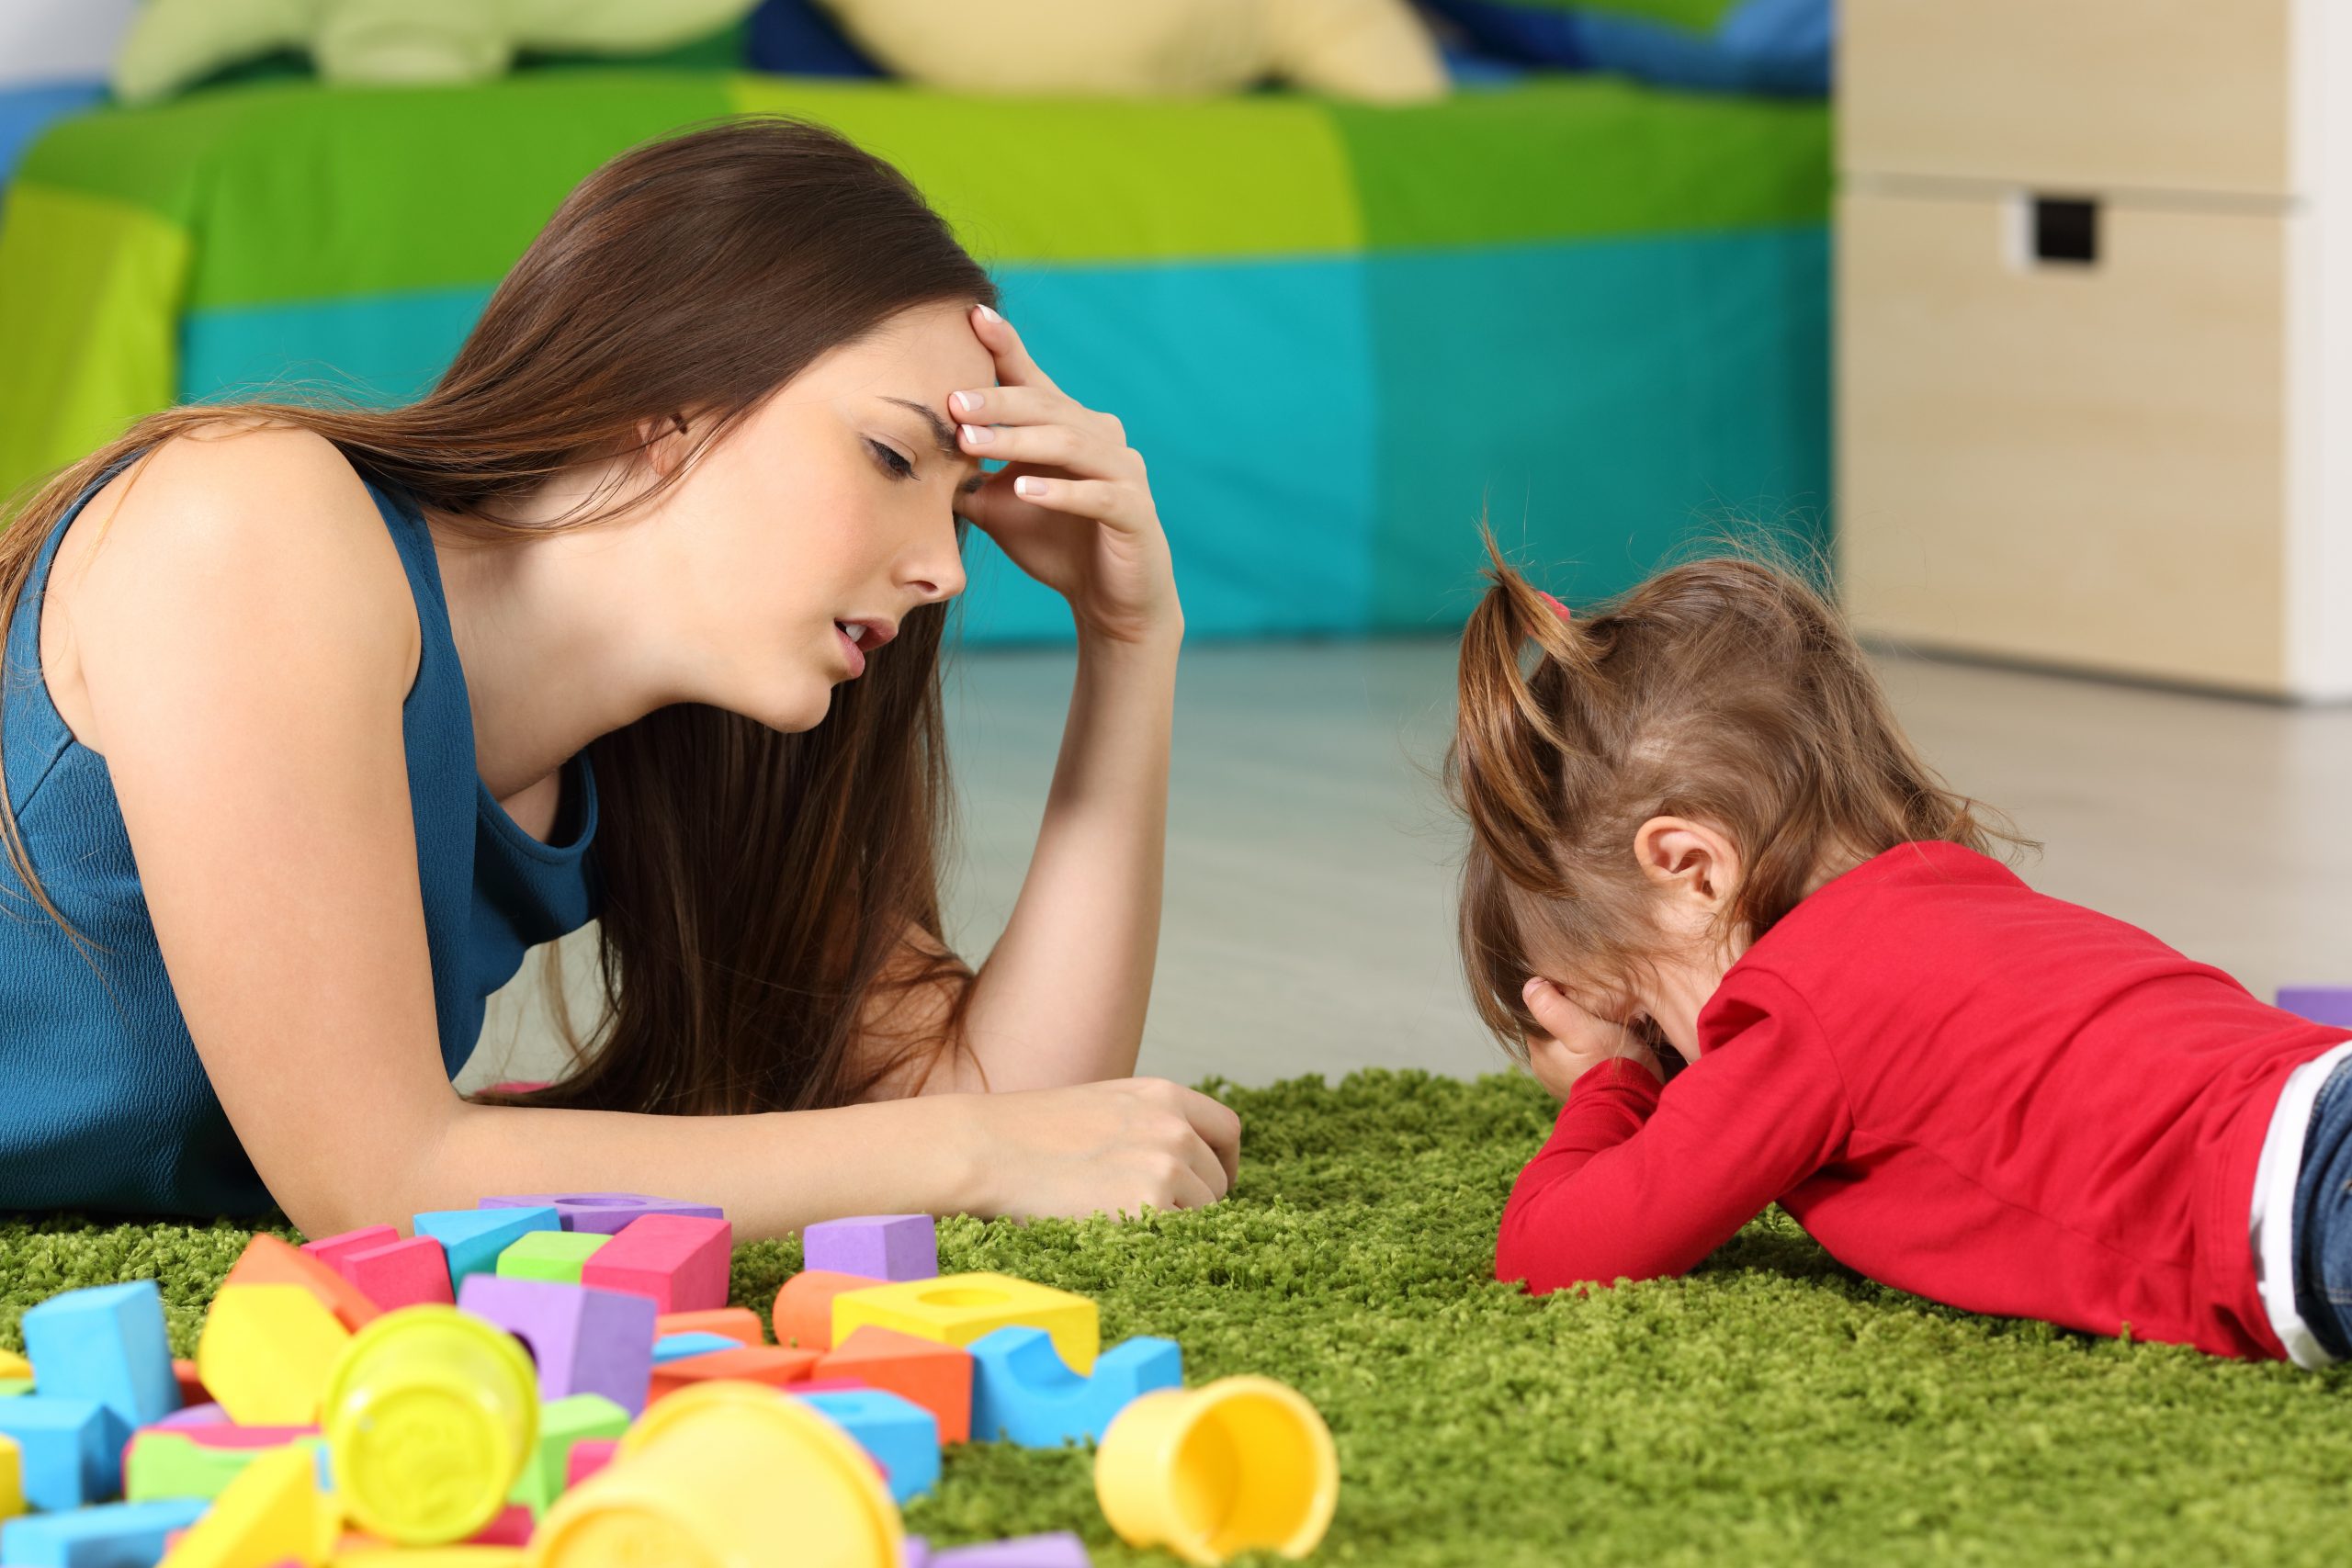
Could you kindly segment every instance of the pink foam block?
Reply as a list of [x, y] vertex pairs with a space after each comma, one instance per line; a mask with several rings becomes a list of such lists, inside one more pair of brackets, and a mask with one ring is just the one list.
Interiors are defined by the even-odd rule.
[[524, 1546], [529, 1543], [534, 1525], [534, 1515], [527, 1505], [510, 1505], [479, 1531], [468, 1539], [468, 1544], [490, 1546]]
[[618, 1445], [617, 1439], [584, 1438], [575, 1441], [568, 1451], [566, 1489], [575, 1486], [611, 1463]]
[[724, 1212], [715, 1205], [628, 1193], [596, 1193], [550, 1194], [487, 1197], [480, 1201], [480, 1208], [550, 1207], [556, 1210], [562, 1229], [578, 1233], [616, 1235], [639, 1218], [657, 1213], [722, 1220]]
[[585, 1261], [581, 1280], [585, 1286], [641, 1295], [653, 1301], [661, 1313], [715, 1309], [727, 1303], [731, 1254], [731, 1224], [723, 1219], [661, 1214], [636, 1219]]
[[337, 1271], [378, 1306], [387, 1311], [405, 1306], [424, 1303], [453, 1304], [454, 1297], [446, 1251], [441, 1243], [431, 1236], [416, 1236], [350, 1254], [335, 1264]]
[[300, 1249], [341, 1273], [340, 1261], [355, 1253], [369, 1251], [400, 1241], [398, 1230], [389, 1224], [376, 1224], [308, 1242]]
[[175, 1431], [175, 1435], [200, 1447], [238, 1450], [271, 1449], [284, 1446], [302, 1438], [318, 1436], [320, 1428], [308, 1426], [277, 1427], [243, 1427], [230, 1424], [186, 1428]]

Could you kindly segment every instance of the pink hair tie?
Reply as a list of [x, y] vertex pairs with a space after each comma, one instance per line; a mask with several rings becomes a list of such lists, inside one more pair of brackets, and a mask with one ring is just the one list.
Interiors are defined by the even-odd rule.
[[1564, 622], [1572, 622], [1573, 616], [1569, 607], [1549, 592], [1538, 590], [1537, 594], [1555, 614]]

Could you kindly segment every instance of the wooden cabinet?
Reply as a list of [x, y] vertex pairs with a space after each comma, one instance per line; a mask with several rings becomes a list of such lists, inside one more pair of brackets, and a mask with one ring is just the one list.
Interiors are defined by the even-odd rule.
[[1838, 518], [1844, 593], [1860, 630], [1921, 647], [2246, 692], [2324, 699], [2352, 694], [2352, 247], [2331, 182], [2351, 151], [2322, 134], [2335, 112], [2311, 73], [2327, 44], [2319, 0], [2256, 0], [2226, 7], [2145, 0], [1846, 0], [1838, 247]]

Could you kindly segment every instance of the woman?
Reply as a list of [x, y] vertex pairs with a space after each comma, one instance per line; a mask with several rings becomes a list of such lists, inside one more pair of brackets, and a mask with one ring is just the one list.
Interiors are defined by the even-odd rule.
[[[0, 607], [7, 608], [0, 953], [0, 1205], [225, 1213], [277, 1203], [313, 1235], [510, 1192], [622, 1189], [720, 1202], [749, 1238], [857, 1212], [1080, 1213], [1213, 1201], [1233, 1179], [1239, 1125], [1223, 1106], [1167, 1083], [1133, 1079], [1157, 940], [1170, 704], [1182, 615], [1142, 465], [1115, 422], [1063, 396], [992, 310], [993, 287], [901, 175], [830, 132], [787, 120], [750, 118], [637, 149], [585, 180], [520, 260], [431, 394], [402, 409], [180, 408], [154, 415], [49, 482], [0, 536]], [[1080, 674], [1031, 873], [1001, 942], [975, 973], [942, 942], [935, 855], [947, 803], [937, 665], [947, 603], [962, 589], [961, 518], [1073, 606]], [[608, 1016], [560, 1083], [519, 1103], [466, 1101], [449, 1085], [524, 949], [598, 918]]]

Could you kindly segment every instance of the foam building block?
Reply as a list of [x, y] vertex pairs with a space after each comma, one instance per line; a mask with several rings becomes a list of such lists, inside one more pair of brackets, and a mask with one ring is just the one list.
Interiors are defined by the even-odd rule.
[[1091, 1561], [1080, 1539], [1071, 1532], [1057, 1532], [932, 1551], [927, 1545], [921, 1559], [910, 1551], [904, 1568], [1091, 1568]]
[[882, 1467], [892, 1498], [901, 1505], [936, 1485], [940, 1472], [940, 1443], [936, 1422], [928, 1411], [887, 1391], [858, 1389], [794, 1395], [840, 1427]]
[[756, 1346], [764, 1343], [766, 1337], [757, 1314], [750, 1308], [730, 1306], [703, 1311], [662, 1314], [656, 1318], [656, 1337], [695, 1333], [708, 1333], [725, 1336], [744, 1344]]
[[2275, 1004], [2281, 1009], [2311, 1021], [2331, 1027], [2352, 1029], [2352, 987], [2292, 987], [2279, 988]]
[[300, 1284], [223, 1284], [209, 1309], [198, 1343], [198, 1365], [205, 1386], [236, 1423], [247, 1426], [308, 1426], [316, 1421], [329, 1372], [352, 1337], [346, 1327], [318, 1296]]
[[738, 1347], [668, 1362], [653, 1369], [648, 1402], [655, 1402], [698, 1382], [720, 1381], [753, 1382], [779, 1387], [805, 1382], [815, 1367], [818, 1353], [777, 1347]]
[[892, 1392], [931, 1411], [937, 1423], [942, 1442], [950, 1444], [965, 1442], [970, 1434], [974, 1378], [973, 1358], [964, 1349], [871, 1325], [855, 1330], [817, 1363], [814, 1380], [838, 1381]]
[[0, 1378], [0, 1399], [33, 1393], [33, 1380], [28, 1378]]
[[[536, 1528], [537, 1513], [527, 1505], [515, 1504], [504, 1509], [481, 1529], [467, 1539], [465, 1546], [477, 1549], [526, 1546]], [[404, 1563], [413, 1560], [404, 1554], [400, 1561]]]
[[477, 1273], [467, 1278], [459, 1292], [458, 1307], [509, 1332], [523, 1342], [537, 1365], [539, 1396], [549, 1401], [583, 1393], [599, 1394], [633, 1416], [644, 1410], [652, 1364], [653, 1305], [639, 1295], [555, 1282]]
[[224, 1280], [223, 1285], [288, 1284], [306, 1288], [325, 1303], [347, 1330], [356, 1333], [381, 1314], [379, 1306], [330, 1266], [274, 1235], [262, 1234], [254, 1237]]
[[32, 1373], [31, 1364], [25, 1356], [13, 1352], [0, 1350], [0, 1379], [18, 1379], [30, 1380]]
[[629, 1193], [593, 1193], [492, 1197], [481, 1200], [481, 1209], [551, 1207], [557, 1213], [562, 1229], [572, 1232], [609, 1235], [618, 1233], [637, 1219], [656, 1214], [718, 1220], [725, 1216], [718, 1206]]
[[315, 1564], [325, 1561], [340, 1531], [341, 1513], [321, 1490], [312, 1456], [297, 1448], [286, 1448], [261, 1454], [237, 1476], [171, 1550], [171, 1568], [259, 1568], [277, 1564]]
[[696, 1356], [749, 1348], [741, 1341], [724, 1335], [703, 1332], [662, 1335], [654, 1342], [652, 1353], [655, 1366]]
[[447, 1250], [437, 1239], [428, 1235], [394, 1240], [383, 1246], [344, 1256], [338, 1269], [362, 1293], [386, 1311], [416, 1304], [454, 1304], [455, 1296]]
[[300, 1448], [311, 1453], [322, 1488], [330, 1483], [324, 1440], [316, 1434], [297, 1428], [242, 1429], [269, 1432], [275, 1440], [261, 1443], [227, 1445], [206, 1440], [203, 1433], [153, 1428], [134, 1435], [125, 1453], [123, 1493], [132, 1502], [169, 1498], [211, 1498], [219, 1496], [247, 1469], [266, 1456], [288, 1448]]
[[1143, 1393], [1182, 1385], [1181, 1348], [1172, 1340], [1145, 1337], [1131, 1338], [1100, 1355], [1091, 1374], [1080, 1376], [1063, 1361], [1047, 1332], [1031, 1327], [1008, 1327], [987, 1335], [968, 1347], [974, 1364], [970, 1431], [980, 1440], [1008, 1439], [1023, 1447], [1057, 1448], [1080, 1438], [1099, 1442], [1112, 1419]]
[[204, 1405], [211, 1403], [209, 1393], [202, 1387], [200, 1375], [193, 1359], [175, 1359], [172, 1363], [175, 1379], [179, 1387], [183, 1408], [194, 1405]]
[[542, 1231], [526, 1234], [501, 1253], [495, 1270], [500, 1276], [580, 1284], [583, 1264], [612, 1239], [609, 1235]]
[[614, 1460], [618, 1445], [616, 1439], [583, 1438], [571, 1444], [567, 1456], [565, 1482], [567, 1491], [608, 1466]]
[[76, 1508], [116, 1495], [120, 1490], [120, 1453], [129, 1433], [109, 1408], [92, 1400], [72, 1400], [37, 1394], [0, 1402], [0, 1436], [12, 1440], [18, 1451], [23, 1498], [33, 1508], [51, 1512]]
[[824, 1270], [806, 1270], [786, 1279], [779, 1290], [772, 1314], [777, 1344], [820, 1350], [831, 1349], [834, 1344], [834, 1303], [842, 1293], [876, 1288], [872, 1279]]
[[376, 1224], [306, 1242], [299, 1249], [340, 1273], [341, 1260], [355, 1253], [371, 1250], [401, 1240], [400, 1233], [390, 1225]]
[[23, 1489], [21, 1451], [15, 1438], [0, 1435], [0, 1519], [24, 1512], [27, 1504]]
[[935, 1220], [929, 1214], [854, 1217], [810, 1224], [803, 1232], [805, 1261], [807, 1269], [854, 1275], [892, 1282], [933, 1279], [938, 1275]]
[[618, 1438], [629, 1426], [629, 1413], [612, 1401], [597, 1394], [583, 1393], [542, 1404], [536, 1440], [510, 1495], [513, 1501], [529, 1507], [534, 1517], [544, 1513], [568, 1487], [571, 1450], [580, 1440]]
[[0, 1559], [14, 1568], [113, 1568], [117, 1565], [153, 1564], [164, 1558], [166, 1535], [192, 1526], [208, 1506], [201, 1499], [169, 1499], [140, 1503], [119, 1503], [14, 1519], [0, 1529]]
[[217, 1426], [230, 1424], [231, 1418], [216, 1402], [207, 1402], [187, 1404], [153, 1424], [149, 1429], [166, 1430]]
[[932, 1280], [884, 1285], [840, 1293], [834, 1300], [832, 1330], [836, 1342], [869, 1324], [962, 1348], [1004, 1326], [1045, 1328], [1068, 1365], [1081, 1376], [1091, 1372], [1099, 1348], [1099, 1315], [1095, 1303], [1088, 1298], [999, 1273], [968, 1273]]
[[526, 1205], [489, 1209], [430, 1212], [413, 1216], [414, 1234], [438, 1241], [446, 1251], [447, 1269], [454, 1286], [461, 1288], [464, 1280], [474, 1274], [494, 1274], [498, 1257], [525, 1234], [561, 1229], [555, 1208], [548, 1205]]
[[630, 1292], [652, 1299], [659, 1313], [715, 1309], [727, 1304], [732, 1247], [732, 1227], [725, 1219], [653, 1213], [631, 1222], [582, 1266], [582, 1283], [602, 1289]]
[[160, 1292], [153, 1279], [120, 1284], [69, 1291], [45, 1300], [24, 1313], [21, 1325], [25, 1346], [36, 1371], [36, 1384], [43, 1393], [60, 1398], [94, 1400], [108, 1407], [129, 1429], [146, 1425], [181, 1406], [180, 1390], [173, 1371]]

